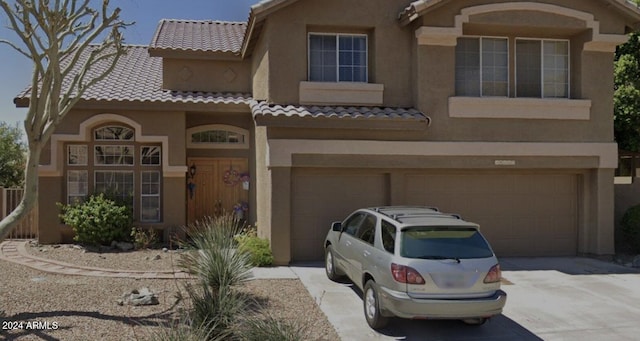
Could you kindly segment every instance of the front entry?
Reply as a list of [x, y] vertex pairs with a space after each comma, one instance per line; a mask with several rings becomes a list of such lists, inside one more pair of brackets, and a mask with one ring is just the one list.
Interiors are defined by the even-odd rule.
[[218, 216], [224, 212], [231, 213], [235, 212], [247, 217], [248, 211], [248, 202], [249, 193], [247, 184], [245, 184], [243, 175], [248, 174], [248, 160], [244, 158], [188, 158], [188, 165], [195, 170], [194, 175], [188, 179], [187, 201], [188, 223], [191, 224], [207, 216]]

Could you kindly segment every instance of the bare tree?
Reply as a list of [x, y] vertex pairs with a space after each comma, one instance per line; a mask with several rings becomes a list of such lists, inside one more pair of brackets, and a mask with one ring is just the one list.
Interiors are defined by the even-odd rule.
[[[109, 10], [109, 0], [103, 0], [101, 8], [97, 9], [92, 8], [89, 0], [14, 0], [11, 6], [6, 0], [0, 0], [0, 7], [8, 19], [9, 27], [19, 38], [18, 43], [0, 39], [0, 43], [8, 45], [33, 62], [33, 75], [31, 81], [29, 106], [24, 125], [28, 142], [28, 155], [25, 172], [25, 183], [23, 199], [15, 210], [0, 222], [0, 241], [4, 240], [18, 223], [22, 217], [29, 213], [37, 201], [38, 195], [38, 167], [42, 149], [50, 138], [58, 124], [80, 99], [86, 90], [106, 77], [114, 68], [120, 57], [125, 53], [121, 30], [128, 25], [119, 19], [120, 9]], [[104, 69], [96, 71], [91, 68], [97, 64], [108, 65]], [[91, 45], [101, 40], [101, 44]]]

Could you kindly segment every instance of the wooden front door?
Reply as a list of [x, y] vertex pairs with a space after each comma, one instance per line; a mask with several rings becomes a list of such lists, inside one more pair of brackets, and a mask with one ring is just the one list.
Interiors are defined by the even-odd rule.
[[[189, 186], [187, 191], [188, 213], [188, 223], [191, 224], [207, 216], [213, 217], [221, 214], [224, 212], [233, 213], [235, 205], [244, 203], [248, 203], [248, 189], [244, 187], [241, 177], [242, 174], [248, 174], [248, 160], [244, 158], [190, 158], [187, 165], [196, 167], [196, 173], [189, 181], [194, 184]], [[244, 211], [244, 215], [246, 216], [248, 212]]]

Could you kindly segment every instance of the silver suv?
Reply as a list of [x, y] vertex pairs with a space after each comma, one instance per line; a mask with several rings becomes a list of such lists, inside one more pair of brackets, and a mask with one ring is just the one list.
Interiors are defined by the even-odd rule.
[[413, 319], [459, 319], [469, 324], [480, 325], [492, 316], [500, 314], [506, 302], [506, 293], [500, 290], [501, 272], [497, 259], [485, 238], [481, 234], [477, 224], [465, 221], [456, 215], [441, 213], [436, 208], [404, 207], [379, 207], [356, 210], [342, 222], [334, 222], [325, 240], [325, 267], [327, 276], [333, 281], [346, 274], [363, 292], [364, 314], [369, 325], [374, 329], [384, 328], [392, 316]]

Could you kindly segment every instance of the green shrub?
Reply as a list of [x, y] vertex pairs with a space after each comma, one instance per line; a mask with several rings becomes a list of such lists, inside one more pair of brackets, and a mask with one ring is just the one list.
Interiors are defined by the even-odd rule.
[[625, 243], [630, 247], [632, 252], [636, 253], [640, 253], [640, 205], [636, 205], [628, 209], [625, 213], [621, 221], [621, 227], [620, 231]]
[[90, 196], [86, 202], [73, 205], [59, 205], [62, 210], [61, 217], [64, 223], [72, 227], [75, 233], [74, 240], [82, 244], [95, 245], [108, 245], [113, 241], [124, 241], [130, 239], [132, 224], [132, 218], [130, 209], [128, 207], [119, 205], [112, 200], [106, 198], [102, 193], [98, 195]]
[[158, 236], [156, 232], [152, 227], [147, 229], [139, 227], [134, 227], [131, 232], [131, 236], [136, 249], [146, 249], [156, 244], [159, 240]]
[[253, 235], [240, 235], [235, 237], [238, 242], [238, 248], [240, 252], [247, 252], [250, 256], [250, 260], [253, 266], [259, 266], [259, 267], [272, 265], [274, 259], [271, 251], [269, 242], [267, 239], [263, 239]]

